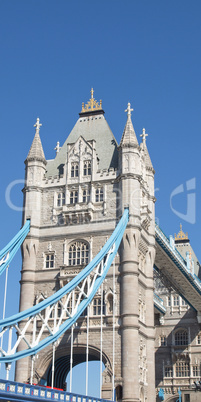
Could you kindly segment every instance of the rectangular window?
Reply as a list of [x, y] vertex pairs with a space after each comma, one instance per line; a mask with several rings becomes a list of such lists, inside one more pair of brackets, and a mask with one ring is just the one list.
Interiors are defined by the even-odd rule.
[[190, 375], [190, 371], [189, 364], [188, 362], [181, 362], [181, 361], [176, 363], [176, 377], [188, 377]]
[[171, 307], [171, 295], [169, 295], [167, 299], [167, 306], [170, 307]]
[[197, 335], [197, 344], [200, 345], [201, 343], [201, 333]]
[[57, 206], [59, 207], [65, 205], [65, 193], [59, 193], [57, 199]]
[[46, 255], [45, 267], [48, 268], [54, 268], [54, 253], [51, 253]]
[[83, 201], [82, 199], [83, 203], [89, 203], [90, 201], [90, 190], [88, 189], [84, 189], [83, 192]]
[[102, 202], [103, 200], [103, 188], [101, 187], [99, 188], [97, 188], [95, 194], [95, 201], [98, 202]]
[[[93, 315], [101, 315], [101, 298], [99, 297], [100, 298], [95, 298], [93, 302]], [[102, 314], [105, 314], [105, 304], [103, 299], [102, 304]]]
[[165, 377], [172, 377], [173, 373], [172, 366], [165, 366]]
[[193, 376], [196, 377], [200, 377], [200, 369], [198, 365], [194, 365], [193, 368]]
[[186, 301], [183, 299], [182, 300], [182, 306], [187, 306], [188, 305]]
[[173, 299], [173, 305], [176, 306], [174, 307], [179, 306], [179, 296], [174, 296]]
[[167, 346], [167, 340], [166, 336], [161, 336], [160, 339], [160, 346]]
[[70, 204], [74, 204], [78, 203], [78, 191], [71, 191], [70, 194]]

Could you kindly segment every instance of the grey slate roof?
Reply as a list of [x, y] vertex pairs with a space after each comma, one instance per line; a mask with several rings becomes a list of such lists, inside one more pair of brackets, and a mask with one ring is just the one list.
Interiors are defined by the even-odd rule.
[[32, 160], [36, 160], [43, 161], [45, 164], [46, 162], [46, 161], [42, 145], [39, 133], [37, 132], [36, 132], [31, 146], [27, 157], [26, 160], [27, 161]]
[[92, 116], [84, 116], [79, 118], [74, 127], [61, 148], [59, 153], [56, 156], [54, 160], [47, 161], [47, 168], [46, 177], [55, 176], [58, 174], [58, 167], [66, 162], [67, 154], [67, 144], [75, 143], [81, 135], [86, 141], [95, 140], [96, 142], [95, 146], [97, 155], [99, 159], [99, 169], [102, 170], [102, 169], [117, 168], [118, 166], [118, 152], [117, 147], [118, 145], [114, 136], [103, 114], [95, 114]]

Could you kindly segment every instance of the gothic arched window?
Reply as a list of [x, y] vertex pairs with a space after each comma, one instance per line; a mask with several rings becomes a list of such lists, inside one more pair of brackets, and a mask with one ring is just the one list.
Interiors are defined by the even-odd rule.
[[71, 177], [78, 177], [79, 173], [79, 167], [77, 162], [73, 162], [72, 164], [71, 162]]
[[89, 261], [89, 245], [88, 243], [76, 241], [72, 244], [69, 247], [68, 265], [87, 265]]
[[96, 189], [95, 196], [95, 201], [98, 202], [102, 202], [103, 200], [103, 189], [104, 188], [100, 187]]
[[83, 174], [84, 176], [88, 176], [91, 175], [91, 161], [85, 161], [84, 163], [83, 170]]
[[187, 331], [183, 329], [184, 330], [178, 330], [175, 334], [175, 345], [178, 346], [188, 345], [188, 335]]

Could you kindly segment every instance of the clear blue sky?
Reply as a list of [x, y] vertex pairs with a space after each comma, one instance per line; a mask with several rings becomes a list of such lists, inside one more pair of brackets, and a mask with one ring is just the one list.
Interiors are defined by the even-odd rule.
[[[147, 142], [150, 154], [156, 173], [155, 177], [156, 195], [156, 215], [163, 230], [168, 235], [179, 231], [179, 224], [182, 223], [184, 231], [189, 233], [189, 238], [197, 256], [201, 261], [200, 240], [201, 210], [201, 171], [200, 167], [201, 137], [201, 28], [200, 20], [201, 4], [199, 0], [188, 1], [134, 0], [71, 1], [65, 0], [0, 0], [0, 70], [1, 92], [0, 100], [1, 156], [0, 162], [1, 180], [0, 192], [1, 206], [1, 224], [0, 245], [1, 249], [21, 227], [21, 212], [13, 210], [6, 204], [5, 195], [7, 186], [15, 180], [24, 180], [24, 163], [35, 133], [33, 126], [38, 116], [41, 120], [42, 126], [40, 133], [46, 159], [54, 158], [56, 142], [63, 143], [73, 127], [81, 109], [81, 103], [89, 100], [91, 87], [95, 88], [94, 97], [98, 100], [102, 99], [106, 119], [119, 143], [126, 120], [125, 109], [129, 101], [134, 109], [132, 117], [138, 140], [144, 126], [149, 135]], [[17, 311], [21, 262], [19, 253], [10, 267], [7, 314]], [[11, 194], [13, 203], [20, 207], [22, 203], [22, 182], [13, 188]], [[170, 206], [171, 194], [173, 208], [183, 216], [178, 216]], [[186, 183], [191, 197], [187, 198]], [[11, 302], [12, 294], [15, 301]]]

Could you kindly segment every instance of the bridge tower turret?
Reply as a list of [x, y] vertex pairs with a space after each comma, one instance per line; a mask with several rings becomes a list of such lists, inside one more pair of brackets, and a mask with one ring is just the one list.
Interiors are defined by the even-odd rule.
[[[146, 396], [150, 401], [155, 400], [154, 381], [154, 328], [153, 301], [153, 271], [154, 249], [154, 172], [146, 145], [146, 136], [143, 137], [143, 143], [139, 146], [131, 118], [131, 110], [130, 103], [128, 103], [127, 114], [127, 121], [120, 144], [119, 150], [120, 184], [122, 196], [122, 208], [129, 207], [129, 221], [124, 236], [121, 249], [121, 299], [122, 363], [123, 393], [123, 401], [139, 401]], [[152, 363], [152, 368], [148, 380], [147, 373], [147, 369]]]
[[[25, 223], [26, 219], [30, 219], [31, 226], [30, 227], [30, 231], [22, 247], [22, 258], [23, 262], [22, 266], [20, 300], [20, 312], [34, 305], [34, 300], [35, 274], [36, 268], [36, 257], [39, 240], [39, 234], [41, 211], [41, 192], [42, 182], [46, 167], [46, 161], [39, 133], [40, 128], [42, 124], [41, 125], [38, 117], [35, 126], [35, 135], [32, 144], [25, 162], [25, 186], [23, 191], [24, 193], [24, 204], [23, 223]], [[22, 359], [17, 362], [16, 381], [22, 381], [22, 375], [20, 378], [20, 373], [24, 372], [27, 368], [28, 363], [28, 359]]]

